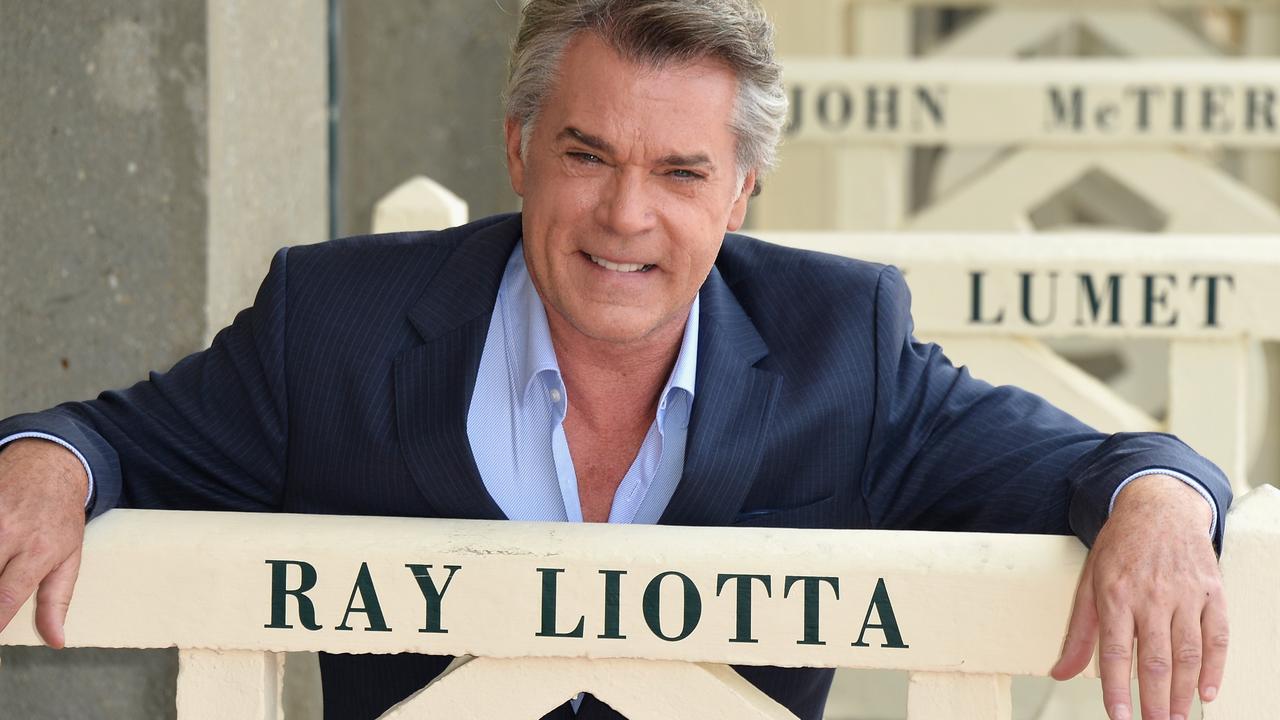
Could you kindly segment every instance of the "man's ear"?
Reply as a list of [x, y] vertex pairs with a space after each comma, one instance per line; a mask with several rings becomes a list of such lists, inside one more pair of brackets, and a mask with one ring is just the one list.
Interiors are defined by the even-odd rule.
[[757, 175], [757, 171], [753, 169], [746, 174], [738, 195], [735, 199], [731, 210], [727, 226], [728, 232], [736, 232], [744, 224], [749, 199], [754, 191]]
[[523, 198], [524, 160], [521, 154], [521, 123], [513, 117], [507, 117], [504, 126], [507, 164], [511, 186], [516, 194]]

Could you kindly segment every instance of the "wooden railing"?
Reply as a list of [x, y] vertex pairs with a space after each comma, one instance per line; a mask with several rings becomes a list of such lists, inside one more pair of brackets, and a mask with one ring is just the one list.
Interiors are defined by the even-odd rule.
[[[590, 691], [632, 720], [722, 717], [777, 720], [793, 716], [725, 666], [730, 664], [903, 669], [910, 672], [909, 720], [1009, 719], [1011, 675], [1047, 675], [1061, 645], [1084, 550], [1070, 537], [908, 532], [705, 528], [116, 510], [89, 525], [78, 589], [66, 623], [69, 646], [179, 648], [178, 718], [281, 719], [281, 652], [320, 650], [351, 653], [420, 652], [460, 656], [445, 674], [383, 717], [535, 718], [581, 691]], [[1205, 718], [1269, 718], [1280, 701], [1272, 673], [1280, 663], [1280, 564], [1280, 491], [1266, 486], [1239, 501], [1231, 512], [1223, 562], [1234, 639], [1220, 699], [1205, 709]], [[37, 644], [30, 604], [0, 637], [0, 645]]]

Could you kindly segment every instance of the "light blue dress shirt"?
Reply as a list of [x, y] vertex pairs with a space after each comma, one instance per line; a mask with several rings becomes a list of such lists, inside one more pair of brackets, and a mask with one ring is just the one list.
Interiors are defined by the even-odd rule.
[[[522, 243], [518, 243], [506, 265], [479, 365], [474, 392], [467, 417], [467, 434], [484, 486], [510, 520], [583, 521], [577, 480], [563, 425], [569, 402], [552, 343], [545, 309], [532, 284], [523, 255]], [[611, 523], [657, 523], [682, 476], [687, 434], [695, 387], [699, 300], [695, 297], [675, 364], [660, 395], [656, 415], [637, 454], [616, 490], [609, 517]]]

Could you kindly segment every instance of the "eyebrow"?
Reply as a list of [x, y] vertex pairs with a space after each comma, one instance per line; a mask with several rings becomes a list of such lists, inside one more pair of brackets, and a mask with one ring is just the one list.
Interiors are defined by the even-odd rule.
[[[582, 131], [574, 127], [570, 126], [559, 132], [558, 139], [570, 139], [581, 143], [589, 148], [609, 154], [616, 154], [612, 145], [602, 138]], [[671, 153], [657, 160], [659, 165], [670, 165], [688, 167], [714, 167], [714, 164], [706, 153], [695, 153], [687, 154]]]

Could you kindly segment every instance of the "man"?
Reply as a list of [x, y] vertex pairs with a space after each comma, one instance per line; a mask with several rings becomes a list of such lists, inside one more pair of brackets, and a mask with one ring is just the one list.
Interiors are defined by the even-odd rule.
[[[37, 627], [57, 647], [78, 564], [86, 490], [93, 515], [115, 506], [727, 525], [946, 529], [1075, 533], [1092, 546], [1056, 677], [1079, 673], [1100, 642], [1104, 701], [1112, 719], [1130, 718], [1129, 680], [1135, 636], [1143, 718], [1186, 718], [1196, 691], [1210, 701], [1221, 679], [1227, 632], [1214, 550], [1230, 498], [1222, 473], [1174, 439], [1157, 435], [1101, 436], [1027, 393], [985, 385], [951, 366], [936, 348], [913, 341], [905, 285], [892, 268], [779, 248], [736, 236], [761, 173], [770, 166], [786, 108], [766, 20], [747, 0], [532, 0], [514, 50], [505, 133], [510, 176], [525, 212], [445, 231], [353, 239], [279, 252], [255, 302], [204, 351], [128, 390], [0, 423], [0, 621], [3, 625], [38, 584]], [[322, 658], [327, 716], [373, 717], [428, 682], [449, 660], [424, 656], [326, 656]], [[820, 718], [832, 673], [811, 669], [739, 668], [745, 677], [803, 718]], [[548, 716], [618, 717], [592, 697]]]

